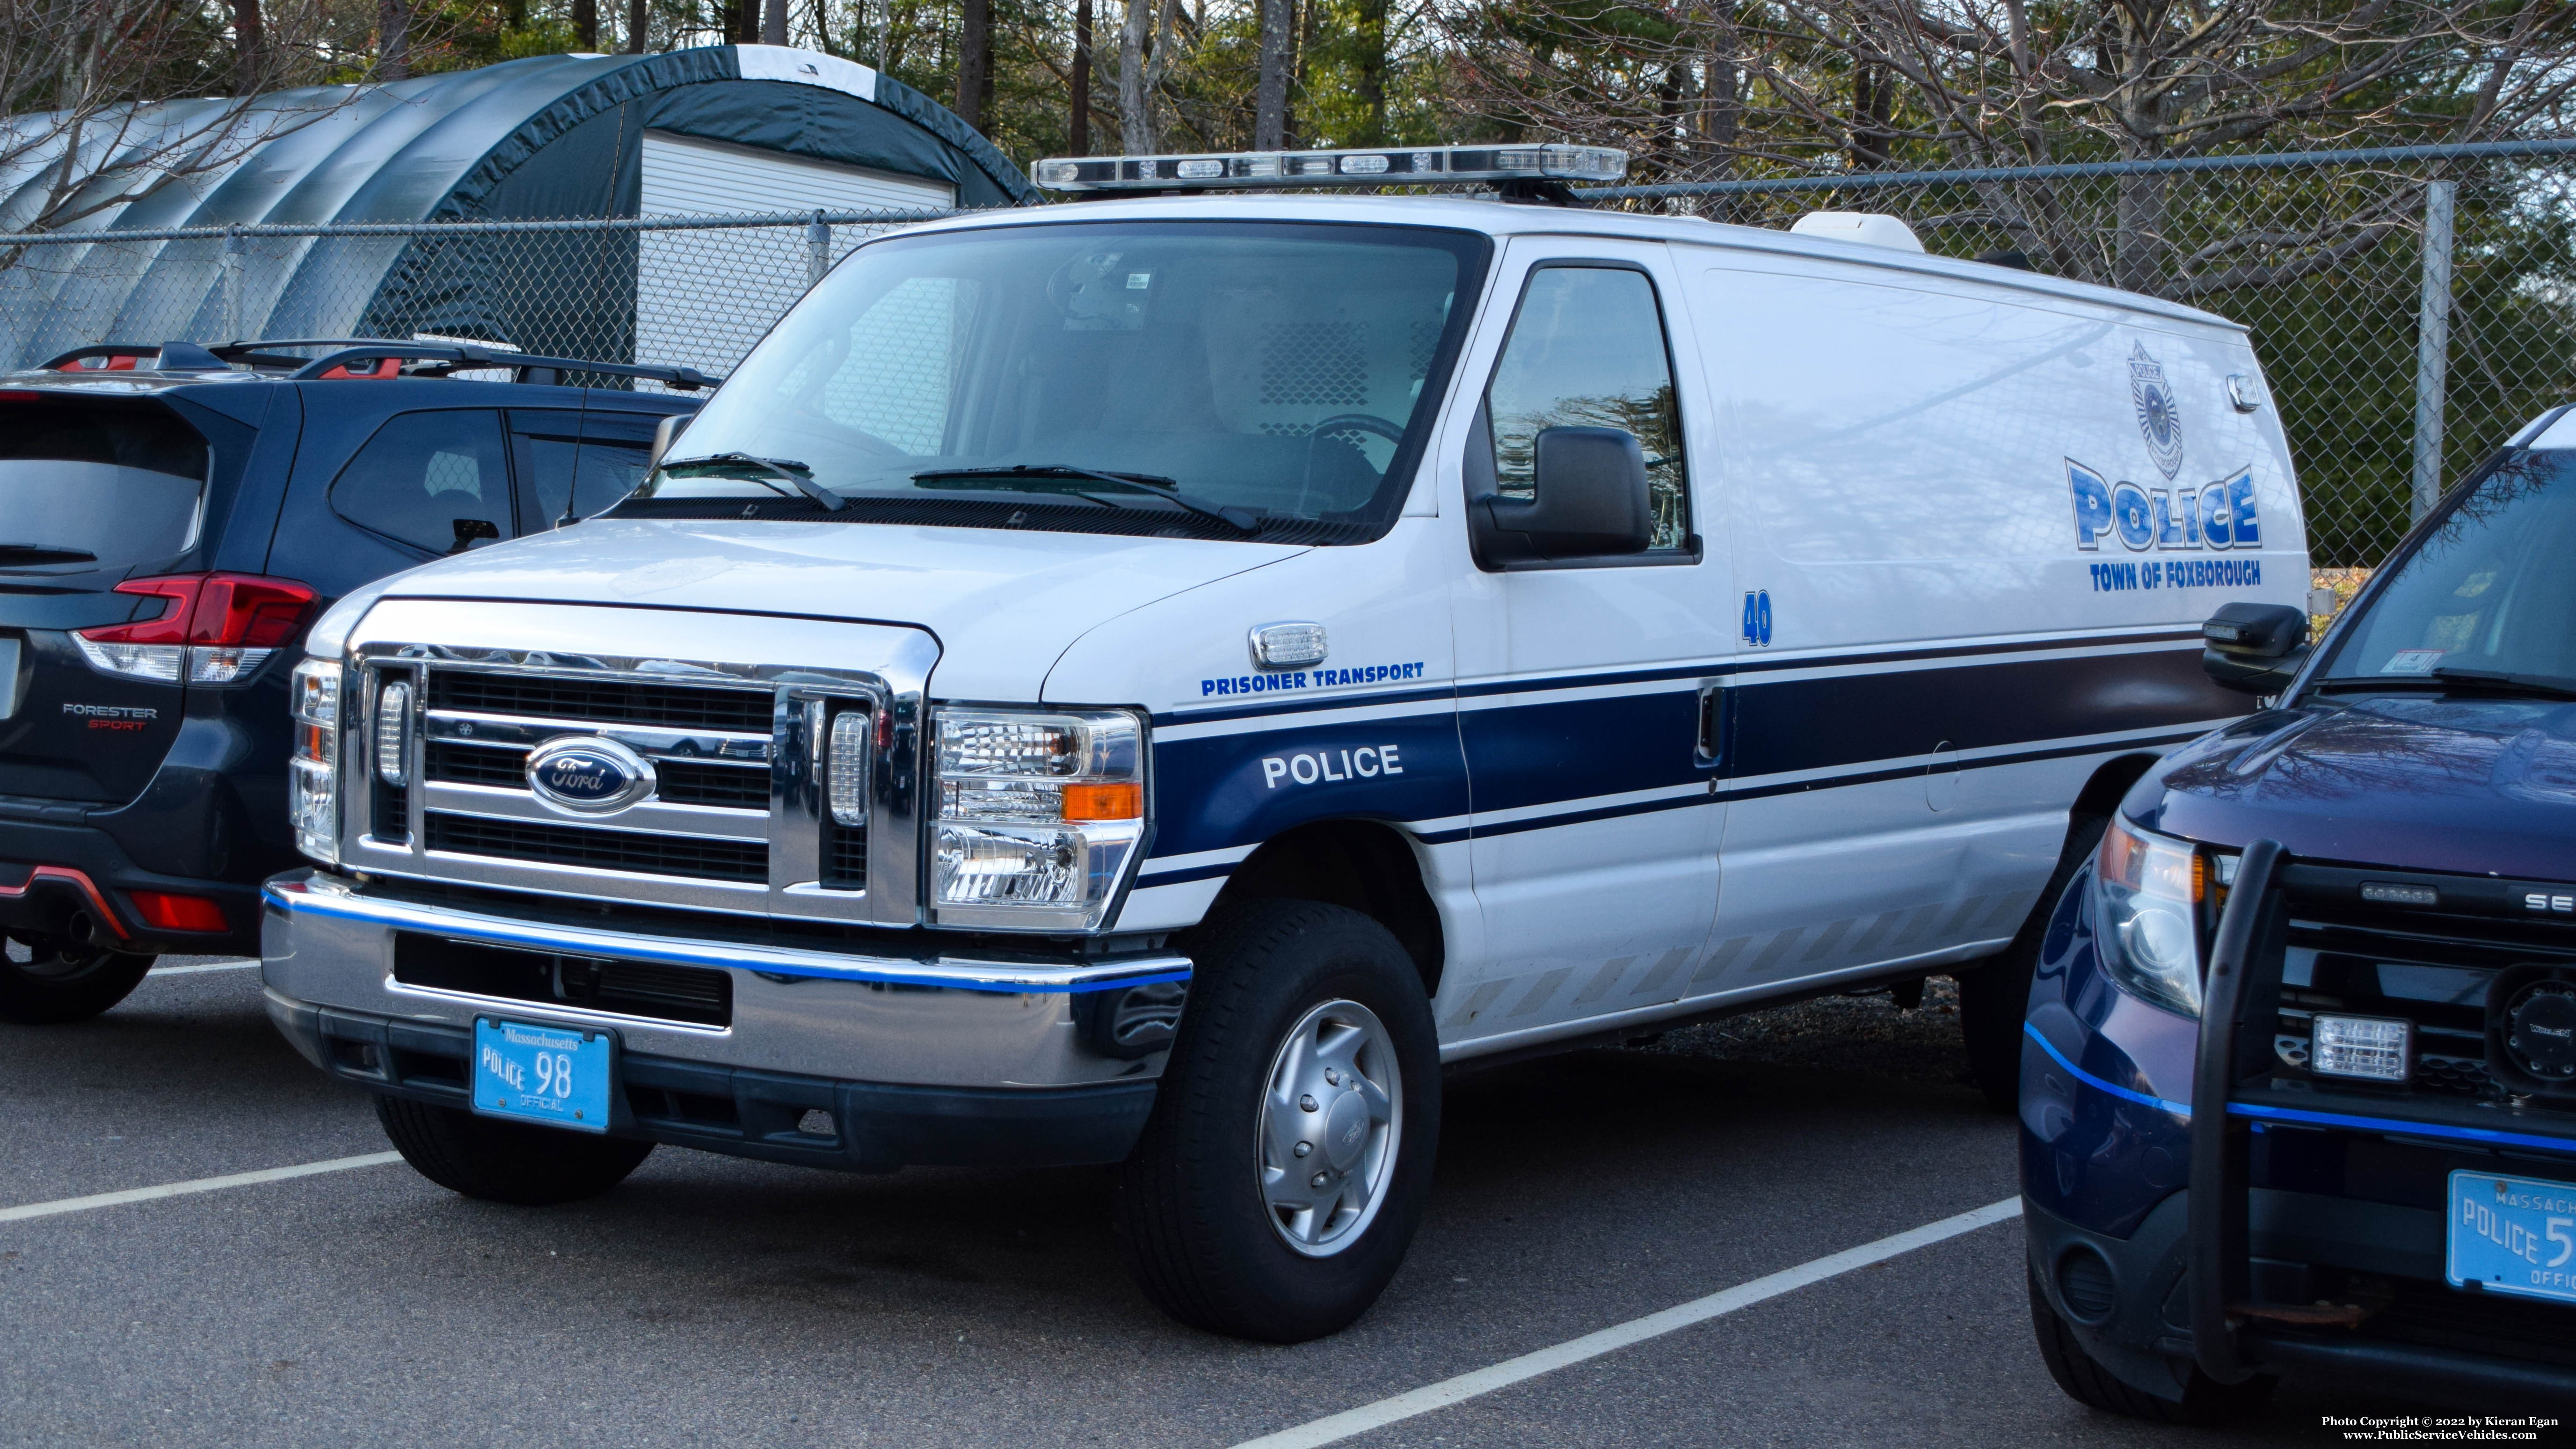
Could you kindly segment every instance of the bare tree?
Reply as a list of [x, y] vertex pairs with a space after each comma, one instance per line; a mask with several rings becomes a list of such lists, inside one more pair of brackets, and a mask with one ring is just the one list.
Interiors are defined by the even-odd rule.
[[378, 0], [379, 36], [376, 78], [388, 81], [406, 79], [409, 75], [409, 38], [411, 15], [409, 0]]
[[623, 48], [625, 53], [640, 55], [646, 52], [648, 38], [647, 11], [647, 0], [628, 0]]
[[[309, 74], [316, 60], [313, 38], [249, 7], [200, 8], [153, 0], [0, 0], [0, 233], [50, 230], [113, 212], [168, 184], [209, 185], [261, 143], [319, 119], [349, 102], [349, 89], [301, 92], [285, 100], [262, 97]], [[251, 33], [225, 36], [225, 18], [240, 26], [247, 15]]]
[[1254, 146], [1259, 149], [1280, 149], [1290, 144], [1287, 132], [1289, 87], [1294, 65], [1293, 45], [1295, 0], [1258, 0], [1259, 52]]
[[1176, 53], [1174, 30], [1179, 18], [1179, 0], [1125, 0], [1120, 53], [1120, 98], [1123, 148], [1130, 155], [1152, 154], [1160, 149], [1160, 127], [1155, 102]]
[[958, 52], [956, 114], [970, 127], [980, 130], [986, 123], [986, 113], [992, 96], [994, 31], [990, 0], [960, 0], [960, 35]]
[[1093, 0], [1077, 0], [1071, 78], [1070, 151], [1076, 155], [1090, 155], [1093, 66]]
[[759, 43], [783, 47], [789, 43], [788, 0], [764, 0], [761, 11]]

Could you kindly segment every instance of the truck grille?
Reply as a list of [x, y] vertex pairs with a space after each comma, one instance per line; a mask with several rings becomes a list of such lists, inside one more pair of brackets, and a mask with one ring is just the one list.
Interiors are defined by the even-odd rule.
[[[656, 761], [657, 798], [670, 803], [765, 811], [770, 803], [770, 773], [766, 764], [697, 762], [665, 759]], [[435, 781], [525, 789], [527, 751], [435, 741], [427, 747], [425, 777]]]
[[758, 883], [768, 880], [768, 848], [764, 843], [709, 839], [577, 826], [561, 826], [432, 811], [425, 816], [426, 847], [433, 851], [632, 873]]
[[491, 948], [404, 931], [396, 937], [394, 978], [401, 984], [545, 1004], [562, 1004], [594, 1011], [716, 1026], [731, 1023], [731, 976], [720, 970]]
[[687, 729], [706, 729], [766, 734], [772, 729], [773, 699], [769, 692], [653, 683], [598, 682], [443, 669], [430, 671], [429, 708], [563, 720]]

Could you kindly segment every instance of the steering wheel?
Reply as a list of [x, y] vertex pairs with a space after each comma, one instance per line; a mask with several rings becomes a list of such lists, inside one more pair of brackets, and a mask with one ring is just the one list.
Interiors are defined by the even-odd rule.
[[1319, 437], [1346, 430], [1355, 430], [1374, 433], [1392, 442], [1400, 444], [1404, 435], [1403, 426], [1378, 416], [1358, 413], [1348, 413], [1330, 416], [1312, 426], [1309, 436]]

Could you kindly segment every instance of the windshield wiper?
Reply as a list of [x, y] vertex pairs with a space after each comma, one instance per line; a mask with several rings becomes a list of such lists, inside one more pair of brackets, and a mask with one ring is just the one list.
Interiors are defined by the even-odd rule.
[[1087, 480], [1166, 500], [1190, 513], [1220, 522], [1244, 534], [1256, 532], [1261, 524], [1257, 516], [1242, 508], [1215, 504], [1183, 493], [1174, 480], [1156, 475], [1132, 474], [1124, 475], [1064, 464], [1028, 464], [1011, 466], [932, 469], [911, 474], [916, 483], [984, 484], [1023, 491], [1065, 493], [1108, 504], [1077, 487], [1049, 486]]
[[[827, 511], [839, 511], [846, 502], [838, 495], [812, 480], [810, 465], [796, 460], [764, 458], [737, 451], [730, 451], [703, 457], [668, 461], [660, 466], [666, 472], [673, 468], [728, 464], [744, 464], [764, 470], [789, 483], [799, 493], [819, 504]], [[752, 479], [783, 492], [766, 479]]]
[[2546, 675], [2445, 667], [2435, 667], [2432, 677], [2447, 683], [2464, 684], [2507, 692], [2524, 693], [2564, 699], [2576, 699], [2576, 679]]
[[2310, 688], [2322, 692], [2475, 692], [2525, 695], [2576, 700], [2576, 678], [2447, 667], [2437, 667], [2428, 675], [2335, 677], [2315, 681]]
[[14, 567], [72, 563], [96, 562], [96, 554], [81, 549], [26, 543], [0, 543], [0, 567]]

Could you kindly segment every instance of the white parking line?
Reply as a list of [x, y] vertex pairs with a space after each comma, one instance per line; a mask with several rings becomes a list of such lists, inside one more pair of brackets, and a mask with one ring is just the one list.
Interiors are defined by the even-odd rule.
[[257, 958], [204, 964], [181, 966], [155, 966], [147, 975], [152, 978], [210, 972], [218, 972], [254, 969], [263, 964]]
[[2009, 1199], [1868, 1243], [1494, 1365], [1239, 1444], [1234, 1449], [1315, 1449], [1482, 1395], [1746, 1308], [1799, 1289], [2019, 1215], [2019, 1198]]
[[293, 1179], [388, 1164], [400, 1160], [400, 1153], [390, 1151], [302, 1164], [5, 1208], [0, 1208], [0, 1222], [9, 1222]]

